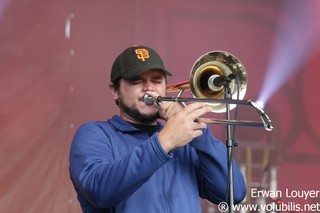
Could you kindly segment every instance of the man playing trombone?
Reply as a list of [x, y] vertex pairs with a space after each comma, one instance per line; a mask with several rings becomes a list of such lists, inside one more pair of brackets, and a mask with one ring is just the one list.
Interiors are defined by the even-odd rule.
[[[146, 103], [144, 97], [147, 95], [153, 98], [166, 95], [166, 78], [172, 74], [166, 70], [160, 57], [153, 49], [145, 46], [132, 46], [123, 51], [116, 59], [112, 67], [110, 89], [114, 100], [120, 110], [120, 115], [115, 115], [107, 121], [98, 121], [85, 123], [79, 128], [74, 137], [70, 152], [70, 175], [76, 191], [83, 213], [141, 212], [177, 212], [192, 213], [201, 212], [200, 197], [214, 203], [219, 203], [226, 200], [228, 184], [227, 150], [225, 145], [212, 135], [206, 123], [196, 121], [200, 116], [211, 111], [211, 107], [204, 103], [192, 103], [183, 108], [180, 104], [173, 102], [165, 102], [158, 104], [154, 102]], [[243, 176], [233, 159], [234, 191], [234, 200], [236, 204], [242, 201], [246, 193], [246, 188]], [[165, 119], [160, 123], [158, 119]]]

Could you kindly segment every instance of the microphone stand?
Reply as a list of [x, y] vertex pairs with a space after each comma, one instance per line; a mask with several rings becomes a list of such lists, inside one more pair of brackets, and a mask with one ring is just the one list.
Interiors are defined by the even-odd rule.
[[[226, 145], [227, 149], [228, 165], [228, 187], [227, 198], [226, 202], [228, 203], [229, 211], [230, 213], [234, 213], [234, 190], [233, 175], [233, 171], [232, 158], [233, 154], [234, 142], [231, 136], [231, 125], [227, 123], [227, 136]], [[225, 99], [231, 99], [232, 97], [230, 85], [231, 80], [227, 80], [225, 86], [224, 84], [225, 94]], [[226, 119], [229, 120], [231, 119], [230, 111], [230, 104], [226, 104]]]

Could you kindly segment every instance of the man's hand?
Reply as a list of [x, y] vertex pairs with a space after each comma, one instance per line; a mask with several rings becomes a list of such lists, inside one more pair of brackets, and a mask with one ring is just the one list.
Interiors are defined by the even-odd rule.
[[[187, 144], [193, 139], [201, 135], [202, 135], [202, 129], [206, 129], [206, 125], [207, 124], [195, 121], [202, 115], [211, 111], [211, 107], [204, 103], [195, 103], [188, 105], [184, 108], [181, 106], [177, 106], [178, 103], [171, 103], [173, 104], [163, 108], [162, 114], [163, 113], [167, 121], [164, 127], [159, 134], [159, 141], [163, 148], [167, 153], [174, 149], [185, 146]], [[160, 109], [163, 107], [161, 103]]]

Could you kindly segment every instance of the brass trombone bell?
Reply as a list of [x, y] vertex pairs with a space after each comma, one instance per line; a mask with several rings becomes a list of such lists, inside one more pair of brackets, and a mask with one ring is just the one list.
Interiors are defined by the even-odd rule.
[[[201, 56], [194, 64], [191, 70], [190, 74], [189, 81], [173, 84], [167, 86], [167, 92], [173, 92], [190, 90], [194, 98], [217, 99], [224, 99], [225, 90], [223, 86], [219, 88], [213, 85], [212, 77], [217, 76], [227, 76], [234, 73], [237, 77], [236, 81], [231, 81], [229, 86], [231, 90], [232, 99], [237, 99], [242, 100], [245, 95], [247, 87], [247, 76], [246, 71], [243, 65], [238, 58], [231, 54], [227, 52], [223, 51], [211, 51]], [[212, 112], [221, 113], [226, 111], [226, 105], [222, 103], [208, 103], [212, 108]], [[237, 105], [231, 104], [229, 109], [232, 109]]]

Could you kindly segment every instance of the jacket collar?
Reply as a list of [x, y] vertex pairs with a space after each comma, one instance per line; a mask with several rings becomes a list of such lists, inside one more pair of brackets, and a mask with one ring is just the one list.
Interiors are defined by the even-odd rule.
[[[124, 120], [118, 115], [114, 115], [109, 121], [117, 130], [124, 132], [132, 132], [139, 131], [139, 130], [131, 125], [131, 124]], [[163, 124], [158, 121], [157, 121], [160, 131], [163, 127]]]

